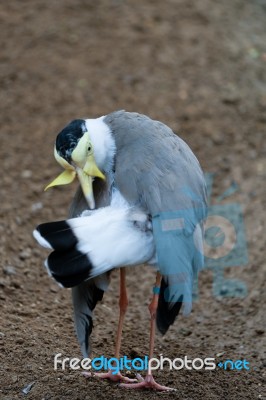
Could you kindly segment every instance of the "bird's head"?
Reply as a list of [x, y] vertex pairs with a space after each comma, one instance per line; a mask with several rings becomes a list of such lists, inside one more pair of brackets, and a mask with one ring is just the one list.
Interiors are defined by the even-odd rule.
[[105, 180], [105, 176], [101, 171], [96, 163], [97, 159], [100, 167], [104, 168], [105, 164], [108, 165], [105, 155], [106, 140], [104, 140], [106, 132], [104, 130], [107, 126], [101, 121], [95, 124], [95, 120], [86, 120], [78, 119], [69, 123], [57, 136], [54, 148], [54, 155], [56, 160], [65, 170], [54, 180], [50, 184], [46, 186], [45, 190], [51, 187], [59, 185], [63, 185], [71, 183], [77, 175], [79, 180], [85, 197], [91, 209], [95, 208], [95, 203], [93, 193], [93, 181], [95, 177]]

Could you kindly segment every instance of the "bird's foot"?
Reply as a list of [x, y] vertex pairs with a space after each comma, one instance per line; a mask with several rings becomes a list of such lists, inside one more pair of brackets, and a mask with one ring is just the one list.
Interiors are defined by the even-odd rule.
[[123, 388], [130, 389], [141, 389], [146, 388], [161, 391], [176, 391], [176, 389], [161, 385], [156, 382], [151, 374], [147, 374], [144, 380], [138, 373], [137, 377], [139, 381], [138, 383], [121, 383], [119, 386]]
[[101, 379], [108, 379], [111, 381], [115, 382], [119, 382], [121, 381], [126, 383], [124, 384], [132, 384], [139, 381], [138, 379], [134, 379], [124, 376], [119, 372], [120, 373], [113, 374], [111, 370], [109, 370], [109, 371], [105, 373], [100, 373], [88, 372], [86, 371], [81, 374], [87, 378], [94, 377]]

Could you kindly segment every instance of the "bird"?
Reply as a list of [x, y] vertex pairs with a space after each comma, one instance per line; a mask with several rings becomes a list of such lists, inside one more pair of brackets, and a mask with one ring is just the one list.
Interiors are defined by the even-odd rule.
[[[120, 279], [119, 319], [115, 347], [115, 357], [119, 359], [123, 324], [128, 304], [126, 284], [126, 267], [145, 262], [155, 268], [155, 282], [151, 301], [149, 306], [150, 318], [150, 332], [149, 359], [154, 355], [155, 328], [164, 336], [182, 309], [185, 315], [190, 313], [192, 306], [193, 283], [204, 264], [203, 244], [204, 240], [204, 224], [208, 208], [206, 184], [203, 172], [198, 160], [186, 142], [165, 124], [142, 114], [120, 110], [97, 118], [80, 118], [69, 122], [56, 137], [54, 152], [55, 159], [65, 170], [44, 189], [69, 184], [77, 177], [80, 183], [71, 205], [68, 220], [41, 224], [35, 231], [35, 238], [43, 245], [53, 250], [46, 262], [47, 270], [61, 285], [72, 288], [72, 297], [76, 330], [82, 353], [86, 357], [90, 352], [89, 338], [93, 327], [92, 315], [96, 304], [101, 301], [110, 281], [110, 270], [119, 267]], [[122, 388], [149, 388], [161, 391], [172, 389], [156, 382], [149, 367], [145, 379], [131, 379], [119, 373], [115, 375], [110, 372], [97, 374], [98, 377], [119, 381]], [[93, 255], [93, 248], [100, 254], [103, 250], [107, 258], [103, 263]], [[122, 223], [124, 230], [117, 229], [108, 222], [113, 215], [115, 223]], [[127, 246], [136, 248], [126, 258]], [[122, 244], [124, 237], [130, 238], [127, 245]], [[112, 246], [108, 246], [105, 237], [109, 236]], [[136, 241], [130, 242], [135, 234]], [[116, 253], [115, 260], [112, 253]]]

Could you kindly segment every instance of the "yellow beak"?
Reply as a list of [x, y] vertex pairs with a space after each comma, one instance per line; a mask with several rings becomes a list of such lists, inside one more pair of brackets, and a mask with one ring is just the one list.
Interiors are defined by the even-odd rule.
[[94, 159], [93, 154], [92, 154], [87, 157], [87, 160], [83, 168], [84, 169], [78, 168], [77, 169], [78, 179], [79, 179], [84, 195], [87, 201], [90, 208], [90, 209], [94, 209], [95, 207], [95, 202], [93, 192], [93, 181], [95, 177], [96, 177], [100, 178], [104, 180], [106, 179], [104, 175], [99, 169], [96, 164]]
[[45, 191], [51, 187], [61, 185], [65, 185], [73, 182], [76, 176], [76, 171], [74, 170], [65, 170], [55, 179], [49, 184], [45, 187], [44, 191]]
[[76, 166], [76, 168], [69, 164], [63, 159], [58, 155], [56, 155], [57, 161], [66, 169], [54, 180], [50, 184], [45, 187], [45, 191], [51, 187], [61, 185], [65, 185], [70, 183], [74, 180], [77, 174], [81, 187], [90, 209], [95, 209], [95, 202], [93, 192], [93, 180], [96, 176], [104, 180], [106, 179], [103, 173], [100, 171], [95, 162], [93, 154], [90, 154], [87, 159], [83, 168]]
[[85, 173], [82, 169], [78, 168], [77, 169], [77, 173], [78, 177], [82, 190], [90, 209], [94, 209], [95, 207], [95, 203], [93, 191], [93, 177], [90, 176]]

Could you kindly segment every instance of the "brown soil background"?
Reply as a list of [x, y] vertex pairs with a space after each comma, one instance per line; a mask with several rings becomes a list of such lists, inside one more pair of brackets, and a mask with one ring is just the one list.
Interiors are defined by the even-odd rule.
[[[10, 0], [0, 4], [1, 38], [0, 90], [1, 106], [1, 183], [0, 294], [1, 308], [0, 347], [1, 355], [0, 400], [29, 399], [154, 399], [163, 397], [181, 399], [264, 399], [263, 382], [265, 375], [265, 215], [266, 142], [265, 137], [266, 111], [266, 2], [262, 0], [239, 0], [218, 2], [210, 0], [124, 1], [84, 1]], [[36, 245], [31, 232], [38, 223], [65, 217], [76, 185], [43, 192], [43, 188], [60, 170], [53, 158], [53, 142], [58, 131], [73, 118], [101, 116], [117, 109], [141, 112], [168, 124], [184, 138], [196, 153], [205, 171], [216, 173], [211, 204], [216, 204], [218, 197], [235, 181], [241, 189], [219, 204], [238, 202], [243, 206], [249, 253], [249, 265], [225, 269], [226, 278], [240, 279], [247, 285], [248, 293], [245, 298], [217, 298], [212, 295], [213, 272], [205, 269], [200, 276], [199, 299], [188, 318], [180, 317], [164, 338], [157, 338], [155, 353], [170, 357], [215, 357], [219, 360], [245, 358], [250, 362], [251, 371], [163, 371], [155, 374], [159, 382], [178, 388], [176, 393], [128, 392], [108, 382], [84, 379], [77, 371], [53, 371], [53, 356], [60, 351], [65, 356], [80, 356], [73, 328], [70, 290], [60, 290], [48, 277], [43, 267], [43, 261], [47, 253]], [[148, 353], [149, 302], [154, 274], [148, 267], [128, 270], [130, 305], [125, 324], [122, 354], [143, 356]], [[118, 309], [117, 272], [113, 272], [112, 286], [96, 309], [93, 336], [93, 355], [112, 356]], [[34, 385], [27, 397], [21, 394], [22, 388], [34, 380]]]

